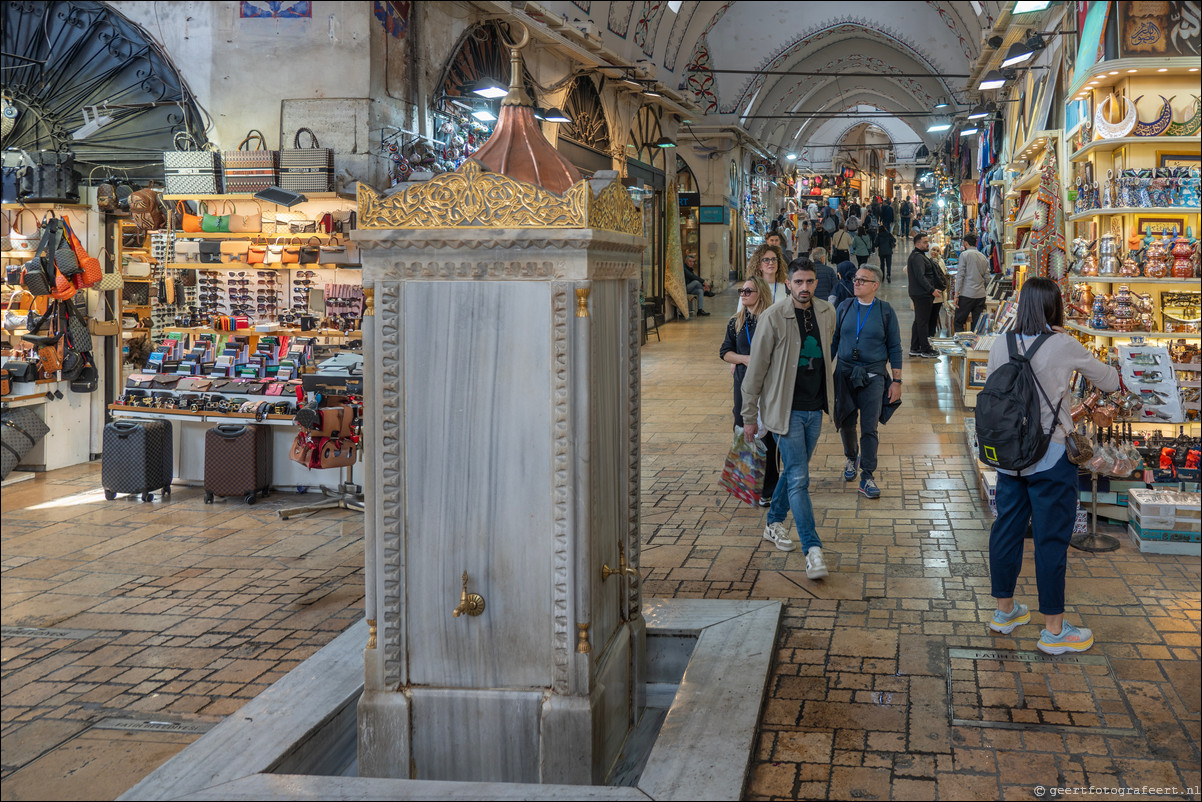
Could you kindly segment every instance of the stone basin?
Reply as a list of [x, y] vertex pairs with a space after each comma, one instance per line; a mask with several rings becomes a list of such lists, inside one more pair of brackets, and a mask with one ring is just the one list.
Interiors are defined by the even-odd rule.
[[205, 799], [219, 800], [598, 799], [614, 800], [679, 799], [736, 800], [742, 796], [772, 662], [783, 605], [775, 601], [656, 599], [643, 602], [643, 614], [647, 624], [646, 707], [610, 772], [608, 786], [590, 786], [358, 778], [356, 707], [363, 688], [363, 648], [369, 632], [362, 620], [119, 797], [124, 800]]

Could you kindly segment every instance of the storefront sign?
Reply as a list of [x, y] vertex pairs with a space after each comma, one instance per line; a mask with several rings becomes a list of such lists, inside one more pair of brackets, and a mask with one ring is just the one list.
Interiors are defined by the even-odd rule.
[[679, 207], [700, 207], [700, 193], [692, 192], [682, 192], [678, 194]]
[[723, 206], [699, 206], [699, 222], [702, 224], [730, 224], [730, 211], [729, 207]]

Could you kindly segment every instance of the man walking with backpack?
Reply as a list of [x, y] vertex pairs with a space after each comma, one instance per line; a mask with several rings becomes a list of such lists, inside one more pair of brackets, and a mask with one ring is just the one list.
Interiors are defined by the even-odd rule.
[[908, 197], [901, 203], [900, 209], [901, 225], [901, 236], [903, 239], [909, 236], [911, 221], [914, 209]]
[[1058, 285], [1049, 279], [1034, 276], [1022, 285], [1013, 333], [996, 339], [990, 351], [986, 383], [977, 398], [976, 419], [979, 459], [997, 468], [996, 517], [989, 536], [991, 594], [998, 602], [988, 627], [1005, 635], [1031, 620], [1028, 606], [1014, 602], [1014, 592], [1021, 569], [1025, 534], [1031, 524], [1039, 606], [1046, 622], [1036, 647], [1052, 655], [1086, 651], [1093, 645], [1093, 632], [1064, 621], [1067, 551], [1075, 522], [1078, 493], [1078, 471], [1066, 452], [1065, 437], [1074, 427], [1070, 411], [1070, 381], [1076, 371], [1104, 393], [1120, 389], [1117, 370], [1093, 358], [1083, 345], [1065, 331], [1063, 303]]

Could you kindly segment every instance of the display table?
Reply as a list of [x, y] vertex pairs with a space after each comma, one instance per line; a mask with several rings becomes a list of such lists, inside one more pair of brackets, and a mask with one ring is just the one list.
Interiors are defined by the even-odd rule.
[[192, 486], [204, 486], [204, 447], [205, 431], [219, 424], [241, 422], [272, 427], [273, 488], [295, 488], [299, 491], [324, 485], [336, 486], [344, 482], [344, 468], [310, 470], [290, 459], [291, 446], [298, 431], [291, 415], [269, 415], [265, 420], [256, 421], [253, 415], [232, 413], [198, 412], [109, 405], [113, 417], [123, 419], [168, 420], [173, 422], [173, 470], [176, 483]]

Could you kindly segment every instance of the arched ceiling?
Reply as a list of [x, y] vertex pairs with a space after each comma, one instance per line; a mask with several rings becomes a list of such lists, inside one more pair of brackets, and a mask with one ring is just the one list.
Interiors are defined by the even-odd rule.
[[[990, 28], [1004, 3], [991, 0], [976, 2], [801, 2], [779, 3], [732, 0], [721, 2], [683, 2], [675, 14], [663, 0], [606, 3], [595, 0], [561, 0], [541, 3], [547, 10], [571, 20], [593, 20], [607, 46], [632, 62], [642, 59], [655, 63], [660, 81], [689, 93], [706, 114], [705, 123], [740, 124], [765, 144], [801, 149], [829, 133], [828, 122], [843, 125], [857, 122], [853, 118], [830, 119], [830, 114], [852, 112], [862, 105], [879, 110], [871, 119], [897, 141], [936, 143], [926, 132], [937, 99], [960, 92], [967, 76], [978, 56], [983, 31]], [[763, 74], [763, 70], [818, 73], [814, 75]], [[773, 116], [793, 114], [798, 117], [782, 120]], [[912, 148], [897, 148], [900, 156]]]

